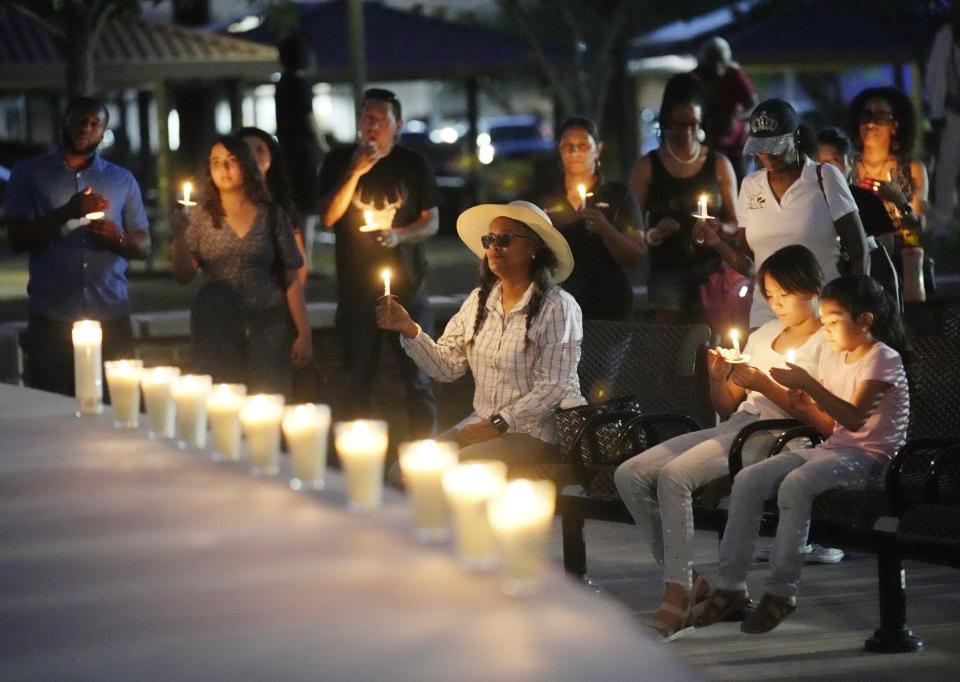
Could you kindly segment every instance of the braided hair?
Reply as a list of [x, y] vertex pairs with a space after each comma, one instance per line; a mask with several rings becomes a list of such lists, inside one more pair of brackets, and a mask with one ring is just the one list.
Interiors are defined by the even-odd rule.
[[[524, 341], [524, 349], [529, 339], [529, 331], [532, 323], [541, 310], [545, 296], [554, 283], [552, 274], [558, 263], [556, 256], [552, 250], [544, 244], [537, 234], [530, 230], [534, 236], [538, 245], [530, 266], [530, 279], [535, 286], [527, 307], [526, 320], [526, 335]], [[481, 261], [477, 310], [473, 331], [466, 344], [471, 345], [481, 329], [486, 318], [486, 303], [491, 291], [500, 279], [491, 271], [486, 255]]]

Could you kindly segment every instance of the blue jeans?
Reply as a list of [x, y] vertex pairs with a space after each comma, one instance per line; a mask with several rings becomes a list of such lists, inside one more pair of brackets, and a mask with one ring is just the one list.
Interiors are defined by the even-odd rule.
[[791, 450], [745, 468], [739, 472], [734, 481], [728, 518], [719, 556], [720, 588], [730, 590], [746, 590], [746, 579], [759, 529], [765, 501], [776, 496], [779, 509], [779, 519], [770, 560], [770, 576], [767, 582], [767, 593], [789, 598], [796, 597], [803, 560], [802, 555], [809, 528], [813, 501], [816, 496], [830, 489], [874, 489], [882, 487], [888, 461], [875, 458], [864, 452], [850, 448], [833, 449], [817, 448]]

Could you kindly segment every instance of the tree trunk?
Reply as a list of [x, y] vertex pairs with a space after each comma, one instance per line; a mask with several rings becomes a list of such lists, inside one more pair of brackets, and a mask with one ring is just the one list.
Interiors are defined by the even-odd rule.
[[68, 100], [80, 96], [88, 96], [95, 93], [94, 50], [99, 34], [97, 23], [86, 11], [82, 10], [68, 13], [64, 22], [64, 36], [60, 39], [66, 64], [65, 75], [65, 83]]

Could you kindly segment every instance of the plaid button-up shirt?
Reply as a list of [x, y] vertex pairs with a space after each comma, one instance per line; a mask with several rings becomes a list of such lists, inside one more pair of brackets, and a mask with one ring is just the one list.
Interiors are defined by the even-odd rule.
[[448, 324], [442, 336], [436, 342], [421, 331], [414, 339], [400, 338], [405, 351], [428, 374], [438, 381], [453, 381], [470, 369], [475, 379], [474, 414], [478, 421], [499, 413], [509, 426], [509, 432], [525, 433], [549, 443], [556, 442], [555, 411], [557, 407], [583, 404], [577, 373], [583, 335], [581, 312], [575, 300], [558, 286], [551, 287], [545, 295], [540, 311], [527, 331], [526, 312], [534, 287], [533, 283], [507, 315], [503, 313], [501, 287], [498, 282], [491, 291], [486, 303], [487, 315], [475, 338], [473, 332], [479, 298], [479, 289], [474, 290]]

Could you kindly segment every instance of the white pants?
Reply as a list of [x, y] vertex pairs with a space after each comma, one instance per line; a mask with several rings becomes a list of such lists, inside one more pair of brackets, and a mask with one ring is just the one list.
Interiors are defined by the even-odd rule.
[[[695, 490], [729, 473], [728, 455], [731, 444], [742, 428], [758, 419], [757, 415], [739, 411], [716, 427], [680, 435], [642, 452], [619, 466], [615, 474], [615, 482], [619, 493], [645, 539], [649, 543], [656, 561], [664, 567], [664, 581], [678, 584], [688, 590], [692, 588], [694, 522], [692, 510], [692, 495]], [[767, 452], [775, 440], [775, 433], [767, 431], [751, 436], [744, 453], [744, 463], [751, 462]]]
[[877, 459], [862, 451], [849, 448], [827, 449], [822, 446], [788, 451], [745, 468], [738, 473], [734, 480], [729, 513], [719, 557], [720, 589], [745, 590], [747, 576], [760, 526], [761, 517], [765, 501], [776, 496], [779, 509], [779, 519], [770, 560], [770, 577], [767, 583], [767, 592], [789, 598], [796, 597], [803, 559], [803, 549], [806, 543], [814, 497], [830, 489], [872, 489], [881, 488], [889, 461]]

